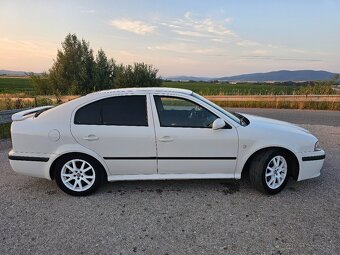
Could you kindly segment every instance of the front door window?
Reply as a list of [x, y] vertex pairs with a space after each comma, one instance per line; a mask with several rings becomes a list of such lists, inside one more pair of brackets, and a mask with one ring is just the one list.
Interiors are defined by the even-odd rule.
[[189, 100], [182, 98], [173, 97], [165, 96], [154, 96], [158, 115], [161, 127], [165, 127], [200, 128], [211, 128], [214, 121], [218, 118], [217, 116], [201, 106]]

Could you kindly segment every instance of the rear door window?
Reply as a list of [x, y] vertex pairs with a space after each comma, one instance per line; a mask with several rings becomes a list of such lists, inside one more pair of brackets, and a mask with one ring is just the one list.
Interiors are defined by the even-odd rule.
[[81, 108], [76, 112], [75, 119], [74, 123], [82, 125], [104, 125], [127, 126], [148, 126], [147, 115], [147, 110], [146, 95], [137, 95], [135, 96], [120, 96], [103, 99], [87, 105]]

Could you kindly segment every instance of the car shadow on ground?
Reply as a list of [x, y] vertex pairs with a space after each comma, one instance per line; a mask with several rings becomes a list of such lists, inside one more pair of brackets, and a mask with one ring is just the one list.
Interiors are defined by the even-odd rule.
[[130, 192], [138, 192], [142, 193], [144, 192], [148, 193], [153, 192], [160, 193], [158, 194], [169, 192], [200, 192], [205, 191], [220, 190], [226, 194], [233, 194], [240, 191], [241, 187], [245, 186], [249, 186], [246, 181], [234, 180], [164, 180], [160, 181], [128, 181], [108, 182], [103, 185], [98, 191], [98, 193], [112, 193], [117, 192], [123, 194]]
[[[197, 194], [201, 196], [213, 192], [217, 192], [226, 195], [235, 195], [241, 193], [251, 195], [263, 195], [253, 187], [248, 178], [243, 178], [239, 180], [227, 179], [184, 180], [154, 180], [132, 181], [125, 181], [107, 182], [103, 183], [95, 193], [90, 196], [96, 196], [96, 197], [110, 194], [123, 196], [124, 195], [143, 193], [148, 194], [171, 194], [175, 193], [186, 194]], [[11, 178], [19, 178], [18, 182], [12, 185], [19, 193], [26, 192], [38, 195], [42, 195], [69, 196], [61, 191], [54, 181], [24, 176], [12, 173], [17, 176]], [[327, 181], [323, 175], [321, 177], [300, 182], [297, 182], [291, 178], [288, 183], [286, 188], [280, 193], [290, 192], [308, 192], [315, 187], [325, 186], [322, 184]]]
[[[139, 181], [128, 181], [106, 182], [102, 184], [100, 188], [91, 196], [101, 196], [104, 194], [114, 194], [123, 195], [139, 193], [146, 193], [144, 194], [153, 193], [157, 194], [180, 193], [186, 193], [190, 194], [194, 193], [211, 192], [220, 192], [225, 195], [231, 195], [239, 193], [262, 194], [253, 188], [248, 179], [235, 180], [221, 179], [214, 179], [212, 180], [171, 180]], [[39, 193], [43, 193], [47, 195], [62, 195], [69, 196], [61, 191], [53, 180], [53, 182], [47, 180], [34, 178], [30, 178], [26, 181], [24, 186], [17, 189], [18, 191], [30, 189], [30, 190], [34, 190]], [[320, 185], [321, 179], [312, 179], [301, 182], [297, 182], [291, 179], [283, 192], [287, 191], [292, 192], [303, 191], [311, 188], [310, 186]]]

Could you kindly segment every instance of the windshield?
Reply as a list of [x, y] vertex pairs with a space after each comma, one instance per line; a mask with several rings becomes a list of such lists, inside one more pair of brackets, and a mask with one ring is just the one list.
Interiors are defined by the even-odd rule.
[[201, 99], [199, 100], [203, 101], [215, 109], [228, 117], [237, 123], [241, 125], [242, 125], [241, 120], [236, 116], [229, 112], [225, 110], [221, 107], [217, 105], [203, 97], [195, 93], [191, 94], [196, 98]]

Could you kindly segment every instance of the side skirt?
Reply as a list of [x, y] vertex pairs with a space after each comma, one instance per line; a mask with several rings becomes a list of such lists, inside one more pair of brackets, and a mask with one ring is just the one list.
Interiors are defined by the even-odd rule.
[[108, 176], [108, 181], [123, 181], [144, 180], [175, 180], [196, 179], [240, 179], [235, 176], [236, 175], [232, 173], [230, 174], [153, 174], [147, 175], [149, 174], [139, 175], [112, 175]]

